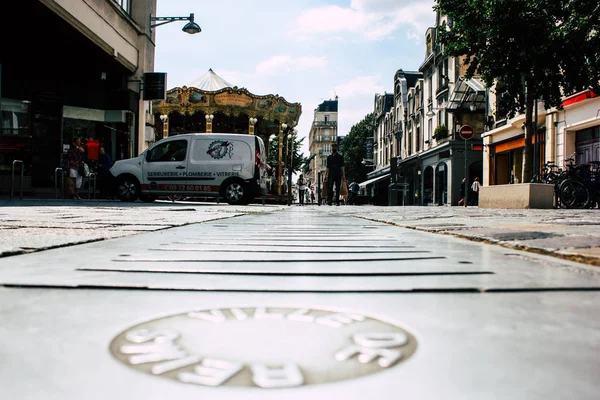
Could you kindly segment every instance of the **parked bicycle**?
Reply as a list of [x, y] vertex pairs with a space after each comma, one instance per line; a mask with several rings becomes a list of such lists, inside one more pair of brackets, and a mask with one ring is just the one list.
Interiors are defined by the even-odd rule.
[[535, 175], [531, 182], [554, 184], [554, 191], [556, 207], [561, 208], [579, 209], [596, 207], [600, 205], [600, 161], [593, 161], [587, 164], [575, 164], [575, 159], [576, 153], [573, 153], [565, 162], [563, 170], [551, 162], [545, 163], [540, 174]]

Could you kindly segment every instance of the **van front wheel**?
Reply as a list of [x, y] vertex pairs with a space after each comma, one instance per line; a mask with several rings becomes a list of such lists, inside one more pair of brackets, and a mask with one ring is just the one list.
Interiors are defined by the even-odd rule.
[[117, 187], [117, 191], [119, 199], [124, 202], [132, 202], [136, 200], [139, 196], [140, 192], [139, 183], [134, 177], [130, 176], [126, 176], [119, 179]]
[[226, 183], [224, 190], [224, 196], [227, 203], [231, 205], [239, 205], [244, 204], [247, 196], [247, 190], [243, 182], [238, 180], [234, 180]]

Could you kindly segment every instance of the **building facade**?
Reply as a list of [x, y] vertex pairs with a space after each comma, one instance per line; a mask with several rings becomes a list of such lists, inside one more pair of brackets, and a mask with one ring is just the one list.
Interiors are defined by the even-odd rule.
[[[534, 112], [535, 131], [537, 132], [532, 138], [533, 152], [532, 156], [533, 174], [540, 173], [545, 162], [551, 162], [563, 169], [567, 159], [572, 158], [576, 164], [587, 164], [600, 161], [600, 96], [589, 90], [565, 96], [560, 108], [545, 109], [543, 103], [539, 101]], [[493, 111], [491, 129], [483, 134], [485, 155], [483, 169], [484, 178], [492, 185], [527, 183], [521, 181], [525, 140], [524, 126], [525, 114], [519, 114], [511, 118], [505, 117], [505, 112], [496, 106], [495, 91], [491, 91], [490, 98]]]
[[[126, 158], [137, 154], [154, 140], [153, 120], [149, 103], [141, 99], [142, 80], [145, 72], [152, 72], [154, 67], [154, 32], [150, 26], [150, 16], [155, 15], [156, 0], [21, 0], [2, 10], [3, 22], [0, 26], [0, 35], [11, 40], [3, 40], [0, 47], [0, 191], [6, 192], [9, 186], [14, 160], [24, 168], [24, 191], [53, 188], [57, 169], [63, 166], [66, 150], [75, 136], [102, 142], [115, 159]], [[43, 27], [43, 34], [21, 35], [25, 19], [32, 26]]]
[[[428, 29], [425, 34], [425, 58], [418, 71], [397, 71], [394, 77], [394, 87], [393, 102], [390, 109], [380, 116], [376, 100], [375, 112], [378, 117], [378, 126], [373, 136], [376, 147], [376, 170], [368, 175], [369, 179], [360, 185], [371, 185], [380, 192], [386, 190], [385, 185], [392, 185], [385, 199], [379, 199], [379, 204], [402, 205], [457, 205], [461, 197], [461, 183], [463, 178], [470, 184], [477, 176], [481, 182], [483, 175], [483, 153], [482, 136], [486, 128], [489, 95], [479, 78], [465, 79], [466, 68], [460, 58], [444, 56], [443, 46], [439, 43], [436, 35], [438, 26], [447, 23], [446, 18], [437, 13], [436, 26]], [[468, 140], [463, 140], [458, 131], [465, 125], [472, 126], [475, 135]], [[385, 175], [389, 175], [389, 181], [384, 181]]]
[[311, 161], [310, 166], [310, 178], [311, 184], [318, 183], [322, 178], [326, 169], [326, 160], [328, 155], [331, 154], [331, 145], [338, 142], [338, 98], [336, 95], [335, 100], [326, 100], [320, 104], [314, 111], [314, 116], [309, 135], [309, 152], [311, 157], [314, 156]]

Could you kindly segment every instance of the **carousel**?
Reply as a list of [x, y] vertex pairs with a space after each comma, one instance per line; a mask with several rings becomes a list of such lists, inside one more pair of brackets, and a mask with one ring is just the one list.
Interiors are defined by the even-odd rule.
[[243, 88], [234, 86], [217, 75], [211, 68], [205, 74], [187, 86], [173, 88], [167, 91], [166, 99], [153, 101], [156, 140], [183, 133], [234, 133], [256, 135], [262, 138], [268, 150], [270, 140], [275, 137], [279, 143], [278, 160], [267, 160], [273, 171], [277, 173], [276, 184], [271, 193], [281, 195], [283, 179], [282, 150], [285, 137], [294, 133], [294, 128], [298, 123], [302, 111], [300, 103], [291, 103], [278, 95], [256, 95]]

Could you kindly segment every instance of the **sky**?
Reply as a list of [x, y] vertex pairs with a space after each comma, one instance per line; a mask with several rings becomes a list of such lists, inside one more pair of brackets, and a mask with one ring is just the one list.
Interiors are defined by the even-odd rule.
[[426, 28], [435, 25], [434, 0], [226, 0], [212, 1], [190, 0], [158, 0], [157, 16], [180, 17], [194, 13], [195, 21], [202, 29], [201, 33], [190, 35], [181, 31], [185, 21], [174, 22], [156, 28], [155, 72], [167, 72], [167, 85], [169, 89], [186, 85], [203, 75], [210, 69], [233, 85], [246, 88], [255, 95], [278, 94], [288, 101], [302, 103], [302, 113], [297, 128], [299, 137], [306, 137], [301, 150], [308, 156], [308, 136], [316, 107], [323, 101], [339, 97], [338, 136], [346, 135], [351, 127], [373, 111], [375, 93], [393, 93], [393, 81], [396, 70], [415, 71], [424, 60], [425, 48], [424, 40]]

